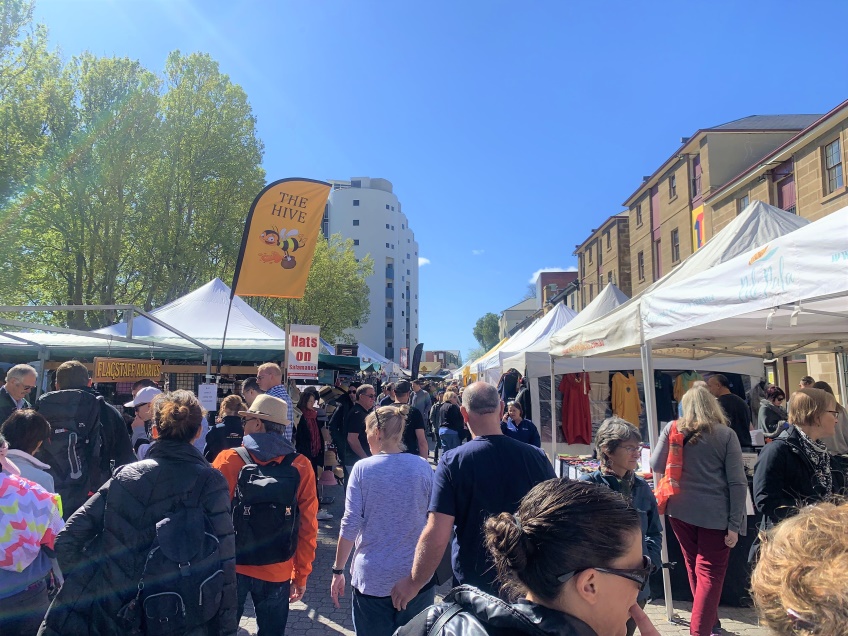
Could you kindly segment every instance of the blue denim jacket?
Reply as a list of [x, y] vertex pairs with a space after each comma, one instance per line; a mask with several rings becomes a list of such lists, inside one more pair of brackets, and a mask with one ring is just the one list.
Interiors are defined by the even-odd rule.
[[[632, 505], [638, 511], [641, 523], [643, 540], [643, 554], [649, 557], [657, 570], [662, 567], [661, 552], [662, 529], [656, 500], [651, 488], [647, 482], [639, 476], [635, 476], [632, 491]], [[610, 487], [617, 492], [621, 492], [621, 480], [613, 475], [605, 475], [599, 470], [583, 476], [579, 479]], [[638, 600], [644, 600], [650, 598], [650, 583], [639, 593]]]

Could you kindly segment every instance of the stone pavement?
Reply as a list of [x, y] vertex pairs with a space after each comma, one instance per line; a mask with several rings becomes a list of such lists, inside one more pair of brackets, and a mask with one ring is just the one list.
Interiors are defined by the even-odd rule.
[[[333, 514], [333, 519], [319, 522], [318, 544], [316, 557], [303, 600], [291, 605], [286, 636], [315, 636], [334, 635], [354, 636], [350, 603], [350, 580], [347, 574], [347, 589], [338, 609], [334, 607], [329, 594], [331, 574], [340, 522], [344, 509], [344, 491], [340, 486], [324, 488], [326, 496], [335, 496], [335, 501], [324, 508]], [[719, 611], [723, 632], [728, 635], [749, 636], [768, 636], [768, 630], [758, 625], [754, 609], [721, 607]], [[646, 607], [646, 611], [663, 636], [686, 636], [688, 632], [688, 623], [673, 624], [668, 622], [662, 601], [655, 601]], [[253, 635], [258, 632], [253, 610], [249, 598], [240, 626], [239, 636]], [[675, 611], [683, 621], [688, 620], [691, 603], [675, 602]], [[448, 584], [437, 589], [437, 597], [446, 594], [451, 588]]]

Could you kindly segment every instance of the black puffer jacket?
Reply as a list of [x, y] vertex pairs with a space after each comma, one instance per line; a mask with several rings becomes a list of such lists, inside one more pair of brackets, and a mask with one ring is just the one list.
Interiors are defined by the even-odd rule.
[[[445, 603], [433, 606], [422, 612], [395, 632], [395, 636], [515, 636], [527, 634], [533, 636], [597, 636], [596, 632], [584, 622], [572, 616], [528, 602], [510, 604], [470, 586], [463, 585], [453, 589], [445, 598]], [[460, 608], [437, 633], [430, 635], [430, 631], [438, 619], [446, 612], [452, 612], [454, 608]]]
[[833, 487], [832, 493], [828, 493], [815, 478], [815, 470], [803, 449], [799, 431], [791, 426], [776, 439], [764, 447], [760, 454], [754, 469], [753, 484], [753, 503], [763, 515], [761, 529], [766, 530], [783, 520], [797, 513], [798, 508], [821, 501], [833, 494], [845, 496], [846, 482], [845, 475], [840, 464], [832, 457], [830, 458]]
[[66, 582], [49, 609], [38, 636], [122, 634], [117, 619], [119, 609], [135, 595], [147, 552], [155, 536], [155, 524], [175, 509], [178, 502], [201, 507], [209, 519], [220, 542], [220, 551], [225, 579], [221, 605], [215, 621], [204, 629], [191, 633], [226, 635], [237, 633], [237, 599], [234, 533], [229, 511], [229, 493], [227, 483], [222, 474], [211, 467], [191, 444], [160, 439], [152, 445], [146, 460], [124, 466], [70, 518], [56, 540], [57, 557]]

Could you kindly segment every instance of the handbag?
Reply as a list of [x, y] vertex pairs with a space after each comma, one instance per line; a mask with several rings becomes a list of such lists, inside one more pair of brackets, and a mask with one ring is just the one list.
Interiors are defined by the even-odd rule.
[[669, 441], [669, 451], [664, 473], [656, 487], [654, 493], [657, 501], [659, 514], [665, 514], [668, 501], [673, 496], [680, 493], [680, 480], [682, 475], [683, 461], [683, 447], [686, 441], [685, 437], [677, 428], [677, 420], [671, 423], [668, 437]]

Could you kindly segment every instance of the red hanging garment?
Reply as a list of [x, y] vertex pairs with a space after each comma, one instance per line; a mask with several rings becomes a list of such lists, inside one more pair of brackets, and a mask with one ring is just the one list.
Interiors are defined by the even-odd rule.
[[592, 444], [592, 422], [589, 398], [589, 377], [587, 373], [564, 374], [558, 388], [563, 397], [562, 404], [562, 421], [561, 425], [564, 438], [568, 444]]

